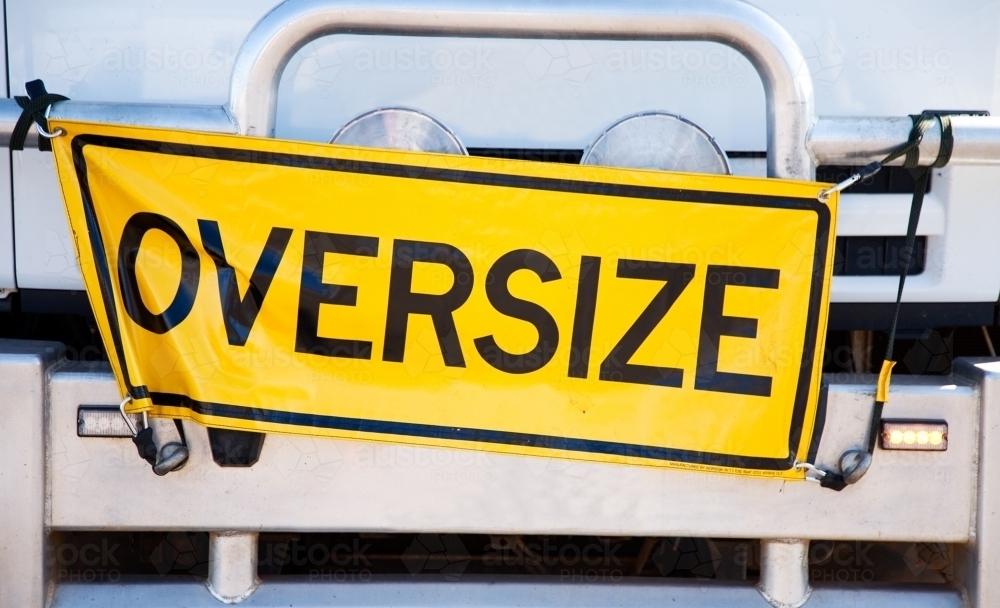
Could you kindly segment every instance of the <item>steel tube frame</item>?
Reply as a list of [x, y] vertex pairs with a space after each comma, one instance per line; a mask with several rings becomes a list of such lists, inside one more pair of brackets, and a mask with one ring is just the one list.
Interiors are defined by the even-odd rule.
[[[825, 117], [817, 120], [809, 136], [808, 148], [817, 164], [859, 165], [882, 159], [892, 150], [907, 140], [912, 126], [910, 117], [891, 118], [885, 117]], [[1000, 117], [972, 116], [951, 116], [954, 144], [950, 165], [991, 165], [1000, 164]], [[926, 132], [919, 148], [921, 165], [928, 165], [934, 162], [937, 156], [941, 139], [940, 124], [935, 124]], [[900, 158], [889, 164], [902, 165], [904, 159]]]
[[260, 583], [257, 577], [258, 555], [258, 534], [253, 532], [227, 532], [210, 532], [209, 549], [209, 573], [206, 585], [212, 596], [226, 604], [240, 603], [254, 593]]
[[761, 568], [758, 589], [766, 601], [776, 608], [801, 608], [809, 599], [812, 592], [808, 578], [808, 563], [809, 541], [800, 539], [774, 539], [761, 541]]
[[[907, 140], [912, 123], [908, 117], [819, 117], [808, 135], [807, 146], [814, 164], [859, 165], [881, 159], [893, 148]], [[223, 106], [210, 106], [78, 102], [68, 101], [55, 104], [51, 113], [53, 118], [113, 124], [144, 126], [233, 134], [238, 130]], [[1000, 117], [954, 116], [952, 120], [955, 142], [950, 165], [1000, 165]], [[6, 146], [21, 110], [12, 99], [0, 99], [0, 146]], [[929, 165], [936, 157], [941, 135], [939, 125], [934, 125], [926, 132], [920, 148], [920, 165]], [[26, 140], [26, 147], [37, 147], [37, 131], [32, 127]], [[904, 160], [898, 159], [891, 165], [901, 165]]]
[[[47, 441], [44, 407], [37, 407], [46, 393], [47, 369], [60, 355], [60, 343], [0, 339], [0, 393], [6, 396], [0, 400], [0, 417], [8, 431], [0, 446], [0, 566], [0, 606], [42, 607], [45, 603], [45, 590], [49, 580], [45, 548], [47, 540], [46, 517], [46, 485]], [[35, 408], [31, 402], [10, 395], [36, 395]]]
[[273, 138], [278, 89], [282, 71], [296, 51], [317, 38], [338, 33], [507, 38], [544, 38], [713, 41], [727, 45], [746, 56], [762, 78], [766, 99], [768, 176], [811, 180], [815, 171], [806, 147], [807, 134], [815, 118], [812, 82], [803, 54], [786, 30], [767, 14], [753, 6], [734, 0], [676, 0], [668, 4], [651, 0], [611, 3], [606, 0], [569, 0], [555, 4], [539, 4], [530, 0], [510, 0], [500, 5], [471, 5], [461, 0], [382, 0], [362, 5], [346, 0], [285, 0], [259, 21], [244, 41], [234, 63], [227, 108], [240, 134]]

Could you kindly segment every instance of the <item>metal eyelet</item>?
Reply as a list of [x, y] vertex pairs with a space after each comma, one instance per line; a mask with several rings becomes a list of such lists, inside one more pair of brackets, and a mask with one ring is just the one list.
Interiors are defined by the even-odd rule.
[[[50, 139], [58, 137], [67, 133], [61, 128], [57, 128], [54, 132], [50, 133], [44, 130], [40, 125], [36, 124], [36, 128], [40, 136]], [[46, 108], [45, 115], [46, 121], [48, 120], [50, 113], [52, 105], [51, 104]]]
[[40, 136], [50, 139], [58, 137], [65, 134], [65, 131], [61, 128], [57, 128], [54, 133], [47, 132], [40, 126], [36, 124], [36, 128]]
[[[138, 431], [132, 421], [130, 417], [126, 414], [125, 410], [125, 406], [133, 399], [130, 395], [124, 398], [120, 404], [119, 409], [120, 412], [131, 432], [133, 437], [137, 435]], [[146, 426], [148, 427], [148, 423]]]

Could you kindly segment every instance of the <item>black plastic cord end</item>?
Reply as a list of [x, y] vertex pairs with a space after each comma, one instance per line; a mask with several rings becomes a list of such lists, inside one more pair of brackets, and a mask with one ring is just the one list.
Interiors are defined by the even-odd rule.
[[875, 175], [882, 169], [882, 165], [879, 161], [875, 161], [861, 168], [858, 172], [859, 177], [860, 177], [859, 181], [866, 179]]
[[830, 471], [826, 471], [824, 476], [820, 480], [821, 487], [834, 490], [838, 492], [842, 490], [848, 485], [842, 475]]

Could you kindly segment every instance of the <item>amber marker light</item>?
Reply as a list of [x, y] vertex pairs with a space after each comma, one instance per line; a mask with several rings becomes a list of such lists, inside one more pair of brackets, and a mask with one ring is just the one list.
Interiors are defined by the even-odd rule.
[[881, 449], [888, 450], [935, 451], [947, 451], [948, 439], [948, 427], [947, 422], [938, 420], [883, 420], [881, 430]]
[[[132, 437], [132, 433], [118, 408], [113, 406], [80, 406], [78, 410], [77, 435], [81, 437]], [[144, 428], [140, 415], [130, 414], [134, 425], [138, 428]]]

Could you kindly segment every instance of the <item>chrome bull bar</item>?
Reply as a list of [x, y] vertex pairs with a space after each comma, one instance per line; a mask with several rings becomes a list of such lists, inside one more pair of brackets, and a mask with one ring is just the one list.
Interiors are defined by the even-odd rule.
[[[735, 0], [680, 0], [664, 3], [647, 0], [625, 3], [579, 0], [541, 4], [527, 0], [511, 0], [495, 5], [470, 5], [456, 0], [381, 1], [360, 4], [339, 0], [287, 0], [265, 16], [250, 32], [236, 57], [230, 83], [230, 99], [224, 106], [196, 106], [65, 101], [53, 105], [50, 118], [270, 137], [274, 136], [278, 86], [283, 70], [296, 51], [319, 37], [336, 34], [374, 34], [470, 37], [712, 41], [727, 45], [746, 56], [762, 80], [766, 101], [767, 175], [776, 178], [814, 179], [817, 164], [863, 164], [880, 158], [907, 138], [911, 125], [910, 118], [816, 118], [812, 85], [805, 58], [788, 32], [762, 10]], [[809, 542], [800, 534], [798, 540], [776, 539], [765, 541], [766, 553], [775, 557], [763, 563], [762, 593], [774, 605], [797, 605], [808, 598], [809, 588], [805, 561], [796, 557], [806, 554]], [[951, 159], [952, 164], [1000, 164], [1000, 118], [958, 115], [952, 119], [955, 143]], [[233, 571], [247, 573], [247, 561], [219, 559], [210, 578], [225, 597], [235, 598], [252, 589], [233, 589], [232, 580], [248, 581], [247, 575], [231, 575]], [[0, 144], [6, 145], [21, 111], [13, 100], [0, 100]], [[937, 125], [927, 133], [920, 147], [920, 164], [929, 164], [936, 158], [941, 135]], [[225, 544], [228, 533], [218, 531], [212, 543]], [[38, 131], [32, 126], [27, 144], [37, 145]], [[30, 584], [37, 584], [40, 567], [28, 573]], [[236, 528], [252, 534], [246, 522]], [[269, 522], [260, 520], [255, 528], [267, 528]], [[102, 527], [116, 528], [109, 519]], [[53, 525], [51, 511], [46, 526]], [[400, 527], [416, 527], [412, 521]], [[255, 544], [245, 539], [246, 548]]]
[[[137, 606], [136, 597], [158, 606], [211, 606], [243, 599], [253, 606], [324, 605], [322, 597], [349, 597], [354, 605], [507, 605], [502, 601], [489, 601], [482, 584], [513, 604], [530, 595], [534, 605], [663, 605], [763, 607], [767, 596], [775, 606], [794, 606], [813, 594], [806, 606], [878, 606], [991, 607], [1000, 604], [1000, 585], [993, 583], [1000, 558], [1000, 487], [995, 483], [1000, 457], [993, 438], [1000, 423], [1000, 361], [957, 359], [954, 377], [898, 377], [885, 413], [893, 418], [946, 419], [950, 427], [947, 452], [882, 452], [861, 482], [837, 494], [808, 483], [597, 463], [578, 463], [571, 469], [544, 458], [289, 436], [266, 440], [259, 461], [250, 468], [221, 468], [213, 462], [207, 431], [187, 425], [192, 458], [185, 468], [162, 478], [152, 475], [127, 438], [79, 437], [76, 432], [80, 404], [115, 404], [120, 394], [108, 365], [61, 361], [59, 344], [0, 339], [0, 416], [6, 432], [0, 449], [0, 607]], [[453, 581], [432, 579], [377, 580], [345, 588], [333, 580], [305, 580], [284, 576], [256, 579], [258, 538], [258, 532], [377, 532], [741, 538], [761, 539], [759, 592], [749, 583], [728, 586], [710, 582], [636, 579], [572, 590], [558, 577], [465, 579], [452, 591]], [[208, 579], [205, 584], [175, 577], [94, 582], [59, 577], [47, 539], [53, 532], [88, 531], [209, 531]], [[807, 566], [811, 540], [955, 543], [955, 580], [972, 601], [964, 604], [961, 591], [941, 585], [872, 587], [852, 582], [810, 589]], [[870, 416], [874, 377], [830, 376], [825, 425], [815, 462], [832, 467], [845, 449], [859, 446]], [[430, 592], [441, 601], [420, 603]]]

